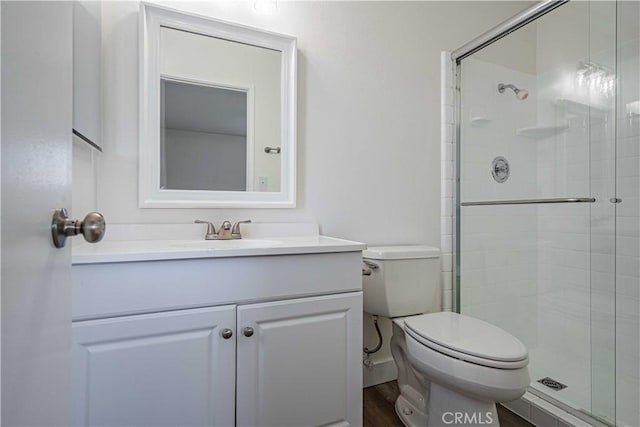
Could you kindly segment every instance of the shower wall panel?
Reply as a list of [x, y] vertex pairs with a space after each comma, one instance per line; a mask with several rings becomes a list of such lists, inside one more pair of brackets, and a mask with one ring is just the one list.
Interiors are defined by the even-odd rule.
[[[464, 87], [461, 132], [467, 142], [461, 154], [461, 193], [466, 201], [533, 197], [536, 192], [536, 146], [526, 143], [526, 137], [517, 134], [518, 129], [528, 127], [535, 118], [536, 111], [535, 76], [531, 74], [531, 63], [521, 62], [510, 68], [500, 63], [499, 56], [465, 59], [462, 81]], [[531, 206], [466, 208], [461, 219], [462, 256], [461, 273], [465, 286], [461, 288], [461, 311], [499, 325], [520, 338], [530, 347], [535, 346], [538, 338], [537, 328], [532, 328], [537, 318], [535, 299], [537, 279], [537, 229], [536, 208]], [[508, 181], [498, 184], [490, 173], [492, 160], [499, 155], [508, 159], [512, 171]], [[528, 90], [530, 94], [526, 101], [519, 101], [511, 91], [497, 92], [498, 83], [511, 83]]]
[[640, 342], [640, 143], [640, 4], [636, 2], [618, 2], [618, 95], [617, 146], [616, 154], [617, 168], [616, 191], [621, 203], [616, 204], [616, 335], [616, 408], [617, 420], [620, 425], [633, 426], [640, 426]]

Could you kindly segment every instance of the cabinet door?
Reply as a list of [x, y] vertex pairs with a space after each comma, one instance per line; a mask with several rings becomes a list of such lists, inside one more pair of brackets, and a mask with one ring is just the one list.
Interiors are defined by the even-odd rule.
[[[146, 426], [227, 426], [235, 424], [235, 306], [228, 306], [140, 315], [73, 323], [73, 420], [75, 425]], [[226, 327], [233, 331], [233, 336], [226, 339], [221, 334]]]
[[[362, 340], [362, 292], [331, 296], [308, 298], [242, 306], [238, 306], [237, 419], [238, 426], [285, 426], [362, 425], [362, 375], [361, 362]], [[252, 328], [253, 334], [245, 333], [245, 328]]]

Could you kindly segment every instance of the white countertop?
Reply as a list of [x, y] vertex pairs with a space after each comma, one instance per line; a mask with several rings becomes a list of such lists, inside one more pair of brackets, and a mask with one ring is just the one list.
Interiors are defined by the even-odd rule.
[[[205, 241], [203, 236], [195, 240], [191, 234], [185, 239], [157, 239], [158, 233], [140, 233], [133, 235], [131, 240], [105, 240], [96, 244], [90, 244], [82, 242], [74, 243], [72, 251], [72, 263], [76, 265], [85, 264], [188, 259], [281, 255], [360, 251], [366, 249], [366, 245], [362, 243], [329, 237], [316, 234], [318, 229], [308, 224], [305, 227], [283, 231], [282, 224], [272, 230], [284, 236], [270, 236], [268, 225], [246, 225], [246, 236], [241, 240]], [[116, 226], [113, 232], [115, 239], [121, 239], [126, 235], [131, 233], [132, 227]], [[298, 231], [303, 231], [305, 235], [292, 235]], [[146, 239], [136, 239], [141, 235]], [[154, 228], [160, 229], [159, 225]], [[126, 229], [127, 233], [122, 232]]]

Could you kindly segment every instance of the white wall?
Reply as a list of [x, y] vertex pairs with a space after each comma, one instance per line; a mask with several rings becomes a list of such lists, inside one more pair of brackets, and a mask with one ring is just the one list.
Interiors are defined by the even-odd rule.
[[298, 208], [289, 210], [231, 210], [139, 209], [137, 205], [138, 67], [138, 4], [134, 2], [108, 2], [103, 5], [103, 33], [105, 72], [105, 153], [102, 159], [99, 178], [98, 207], [111, 223], [130, 223], [189, 222], [198, 217], [208, 217], [216, 221], [251, 218], [255, 221], [318, 221], [324, 233], [376, 244], [391, 243], [439, 243], [439, 51], [453, 49], [521, 9], [523, 3], [427, 2], [390, 3], [384, 2], [281, 2], [275, 15], [266, 16], [255, 13], [248, 2], [176, 3], [176, 7], [270, 30], [296, 35], [299, 41], [298, 156]]
[[[298, 203], [295, 209], [271, 210], [247, 210], [139, 209], [137, 202], [138, 124], [138, 2], [104, 2], [103, 8], [104, 120], [104, 155], [100, 156], [97, 207], [110, 223], [190, 223], [195, 217], [214, 221], [248, 219], [260, 222], [314, 221], [320, 223], [324, 234], [362, 241], [372, 245], [421, 243], [440, 246], [440, 52], [457, 48], [483, 32], [527, 7], [531, 3], [516, 1], [484, 2], [279, 2], [277, 13], [268, 16], [257, 14], [248, 2], [238, 1], [165, 3], [175, 7], [222, 19], [297, 36], [299, 52], [298, 79]], [[372, 359], [389, 364], [390, 323], [382, 322], [386, 346]], [[365, 346], [374, 347], [376, 338], [370, 320], [365, 319]], [[74, 193], [74, 201], [84, 199], [86, 194]], [[442, 260], [450, 264], [451, 255]]]

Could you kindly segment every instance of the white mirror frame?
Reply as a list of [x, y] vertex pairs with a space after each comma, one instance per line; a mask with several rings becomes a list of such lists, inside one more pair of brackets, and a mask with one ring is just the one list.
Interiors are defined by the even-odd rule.
[[[296, 83], [297, 41], [295, 37], [266, 31], [141, 2], [140, 19], [140, 107], [139, 176], [139, 207], [144, 208], [294, 208], [296, 204]], [[280, 51], [282, 52], [281, 73], [281, 192], [213, 191], [160, 189], [160, 76], [160, 27], [167, 27]]]

